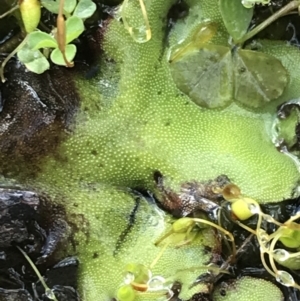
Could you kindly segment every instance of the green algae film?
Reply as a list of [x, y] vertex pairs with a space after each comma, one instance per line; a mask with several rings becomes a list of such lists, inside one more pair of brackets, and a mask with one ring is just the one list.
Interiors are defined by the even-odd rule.
[[78, 120], [75, 132], [61, 147], [59, 152], [63, 160], [49, 158], [40, 177], [42, 181], [61, 186], [64, 178], [76, 182], [83, 180], [110, 183], [122, 186], [138, 187], [139, 186], [151, 188], [153, 184], [152, 175], [154, 170], [160, 170], [163, 174], [173, 177], [174, 181], [197, 180], [207, 180], [225, 174], [242, 189], [242, 193], [262, 202], [280, 201], [291, 197], [297, 188], [299, 176], [296, 164], [292, 159], [277, 151], [271, 140], [271, 133], [274, 107], [262, 114], [251, 112], [233, 105], [225, 111], [215, 111], [203, 109], [196, 106], [176, 88], [171, 76], [166, 56], [168, 49], [163, 48], [164, 28], [165, 24], [157, 17], [157, 13], [167, 14], [168, 4], [155, 2], [149, 4], [148, 11], [152, 29], [152, 40], [143, 44], [136, 43], [120, 23], [114, 20], [109, 25], [104, 43], [107, 55], [117, 61], [118, 67], [116, 71], [119, 79], [118, 83], [112, 83], [111, 89], [119, 91], [109, 106], [97, 111], [93, 109], [94, 103], [103, 101], [100, 88], [95, 88], [95, 82], [90, 89], [87, 82], [78, 81], [82, 98], [82, 106], [86, 109], [77, 115]]

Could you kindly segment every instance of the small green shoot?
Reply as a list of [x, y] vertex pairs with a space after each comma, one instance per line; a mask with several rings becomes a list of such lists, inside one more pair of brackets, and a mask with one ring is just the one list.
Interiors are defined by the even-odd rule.
[[117, 290], [116, 295], [118, 301], [134, 301], [138, 293], [148, 294], [152, 296], [163, 296], [167, 294], [171, 297], [173, 295], [167, 283], [165, 278], [161, 276], [153, 276], [152, 270], [155, 266], [164, 253], [169, 244], [166, 244], [160, 251], [149, 267], [142, 264], [130, 263], [126, 265], [125, 270], [126, 271], [123, 283], [121, 285]]
[[202, 224], [208, 225], [218, 230], [228, 237], [228, 238], [232, 243], [232, 256], [231, 260], [234, 261], [235, 259], [236, 252], [236, 248], [233, 235], [228, 231], [222, 227], [210, 221], [204, 219], [196, 218], [183, 217], [175, 221], [172, 226], [172, 229], [163, 236], [158, 240], [156, 241], [155, 245], [158, 245], [164, 240], [172, 234], [185, 233], [185, 237], [183, 241], [178, 245], [177, 246], [179, 247], [188, 244], [193, 241], [196, 237], [198, 231], [194, 231], [194, 227], [199, 225]]
[[32, 261], [28, 255], [19, 247], [17, 245], [17, 247], [22, 254], [28, 262], [36, 274], [39, 280], [43, 286], [45, 290], [45, 295], [46, 295], [48, 299], [56, 301], [58, 301], [53, 291], [47, 285], [44, 279], [40, 273], [36, 266]]
[[253, 14], [253, 8], [246, 8], [242, 3], [238, 1], [226, 0], [220, 0], [219, 3], [220, 10], [226, 29], [233, 39], [234, 42], [240, 39], [245, 35], [248, 30]]

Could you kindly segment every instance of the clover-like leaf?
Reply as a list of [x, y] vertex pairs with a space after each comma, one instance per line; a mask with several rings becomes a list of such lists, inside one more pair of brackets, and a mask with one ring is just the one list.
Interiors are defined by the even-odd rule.
[[82, 19], [76, 16], [71, 16], [73, 17], [68, 18], [66, 22], [66, 44], [70, 43], [72, 41], [78, 37], [84, 30], [84, 25]]
[[234, 99], [252, 107], [258, 107], [263, 104], [279, 97], [283, 92], [288, 82], [288, 73], [279, 60], [272, 56], [259, 52], [239, 49], [233, 57], [234, 77], [234, 81], [235, 85], [234, 90]]
[[50, 67], [48, 60], [45, 57], [39, 50], [32, 50], [28, 47], [27, 43], [17, 54], [18, 57], [20, 61], [24, 63], [27, 69], [35, 73], [40, 74], [49, 69]]
[[208, 46], [196, 52], [193, 52], [170, 64], [172, 75], [175, 82], [180, 90], [186, 94], [189, 95], [192, 100], [199, 105], [211, 108], [214, 108], [227, 105], [232, 101], [232, 92], [233, 88], [232, 77], [232, 69], [230, 66], [230, 53], [227, 47], [223, 46]]
[[[53, 63], [57, 64], [58, 65], [65, 66], [66, 64], [61, 51], [57, 48], [51, 52], [51, 56], [50, 57]], [[68, 62], [72, 62], [73, 58], [74, 59], [76, 52], [76, 46], [73, 44], [69, 44], [71, 45], [67, 45], [65, 49], [65, 54]]]
[[76, 16], [82, 19], [85, 19], [90, 17], [91, 16], [92, 16], [96, 9], [96, 4], [90, 0], [80, 0], [74, 11], [73, 16]]
[[235, 100], [251, 107], [257, 108], [270, 101], [279, 97], [282, 93], [288, 81], [288, 75], [286, 70], [282, 65], [280, 61], [269, 55], [259, 52], [241, 49], [232, 52], [228, 47], [216, 45], [208, 45], [197, 51], [193, 51], [189, 53], [172, 63], [170, 65], [173, 78], [179, 89], [191, 97], [194, 102], [202, 106], [213, 108], [220, 107], [228, 105], [231, 101]]
[[253, 14], [253, 8], [246, 8], [240, 0], [219, 0], [219, 5], [221, 14], [226, 28], [228, 32], [232, 37], [234, 41], [238, 41], [246, 33], [252, 18]]
[[54, 48], [58, 47], [57, 41], [50, 35], [44, 32], [38, 31], [34, 31], [36, 32], [33, 32], [28, 35], [28, 39], [27, 43], [30, 49], [35, 50], [42, 48]]
[[[48, 10], [53, 13], [58, 14], [59, 10], [59, 1], [49, 0], [41, 0], [41, 4]], [[75, 0], [65, 0], [64, 7], [64, 12], [68, 14], [71, 14], [75, 8], [77, 1]]]

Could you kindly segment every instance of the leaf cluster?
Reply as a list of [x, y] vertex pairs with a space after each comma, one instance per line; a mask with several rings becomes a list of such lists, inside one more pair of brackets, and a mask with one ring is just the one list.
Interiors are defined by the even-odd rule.
[[[256, 51], [243, 49], [244, 43], [247, 40], [264, 27], [274, 21], [274, 17], [266, 21], [262, 28], [255, 28], [249, 32], [248, 31], [253, 14], [253, 8], [246, 8], [240, 1], [224, 0], [219, 0], [219, 7], [225, 27], [233, 42], [229, 46], [210, 44], [207, 38], [207, 30], [203, 31], [203, 24], [200, 28], [199, 32], [193, 36], [191, 41], [180, 49], [177, 48], [171, 56], [170, 67], [173, 78], [179, 89], [189, 96], [198, 105], [210, 108], [224, 107], [235, 101], [251, 108], [258, 108], [273, 100], [278, 98], [283, 92], [289, 81], [288, 74], [286, 70], [279, 60], [272, 56]], [[207, 28], [215, 26], [213, 23], [209, 24], [205, 23]], [[214, 35], [213, 30], [210, 30], [210, 35]], [[206, 42], [199, 43], [199, 40]]]
[[[20, 61], [24, 63], [27, 68], [31, 71], [39, 74], [42, 73], [50, 67], [48, 60], [46, 56], [47, 51], [41, 52], [41, 49], [52, 49], [50, 56], [51, 61], [55, 64], [64, 66], [65, 62], [63, 54], [59, 48], [58, 42], [55, 37], [57, 28], [50, 33], [39, 31], [34, 31], [28, 34], [27, 43], [18, 52], [18, 57]], [[65, 0], [63, 13], [67, 19], [65, 23], [66, 39], [65, 52], [66, 58], [69, 62], [73, 60], [77, 50], [75, 45], [70, 43], [76, 39], [84, 30], [84, 25], [83, 20], [89, 17], [94, 13], [96, 6], [91, 0], [80, 0], [77, 4], [77, 0]], [[46, 9], [55, 14], [58, 14], [59, 10], [59, 1], [42, 0], [41, 3]]]

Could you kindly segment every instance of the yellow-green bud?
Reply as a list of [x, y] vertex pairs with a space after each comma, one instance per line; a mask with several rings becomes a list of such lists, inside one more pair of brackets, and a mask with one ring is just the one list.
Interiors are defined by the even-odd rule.
[[134, 301], [136, 296], [136, 293], [133, 288], [129, 285], [124, 285], [119, 288], [117, 292], [117, 300], [120, 301]]
[[35, 30], [38, 25], [40, 21], [41, 15], [41, 5], [39, 1], [37, 0], [19, 0], [19, 5], [23, 23], [25, 28], [26, 33], [29, 33]]
[[286, 247], [291, 248], [299, 248], [300, 246], [300, 230], [289, 229], [288, 227], [284, 227], [280, 232], [280, 234], [281, 234], [279, 239]]
[[175, 221], [172, 226], [174, 232], [177, 233], [184, 232], [195, 223], [192, 218], [184, 217]]

